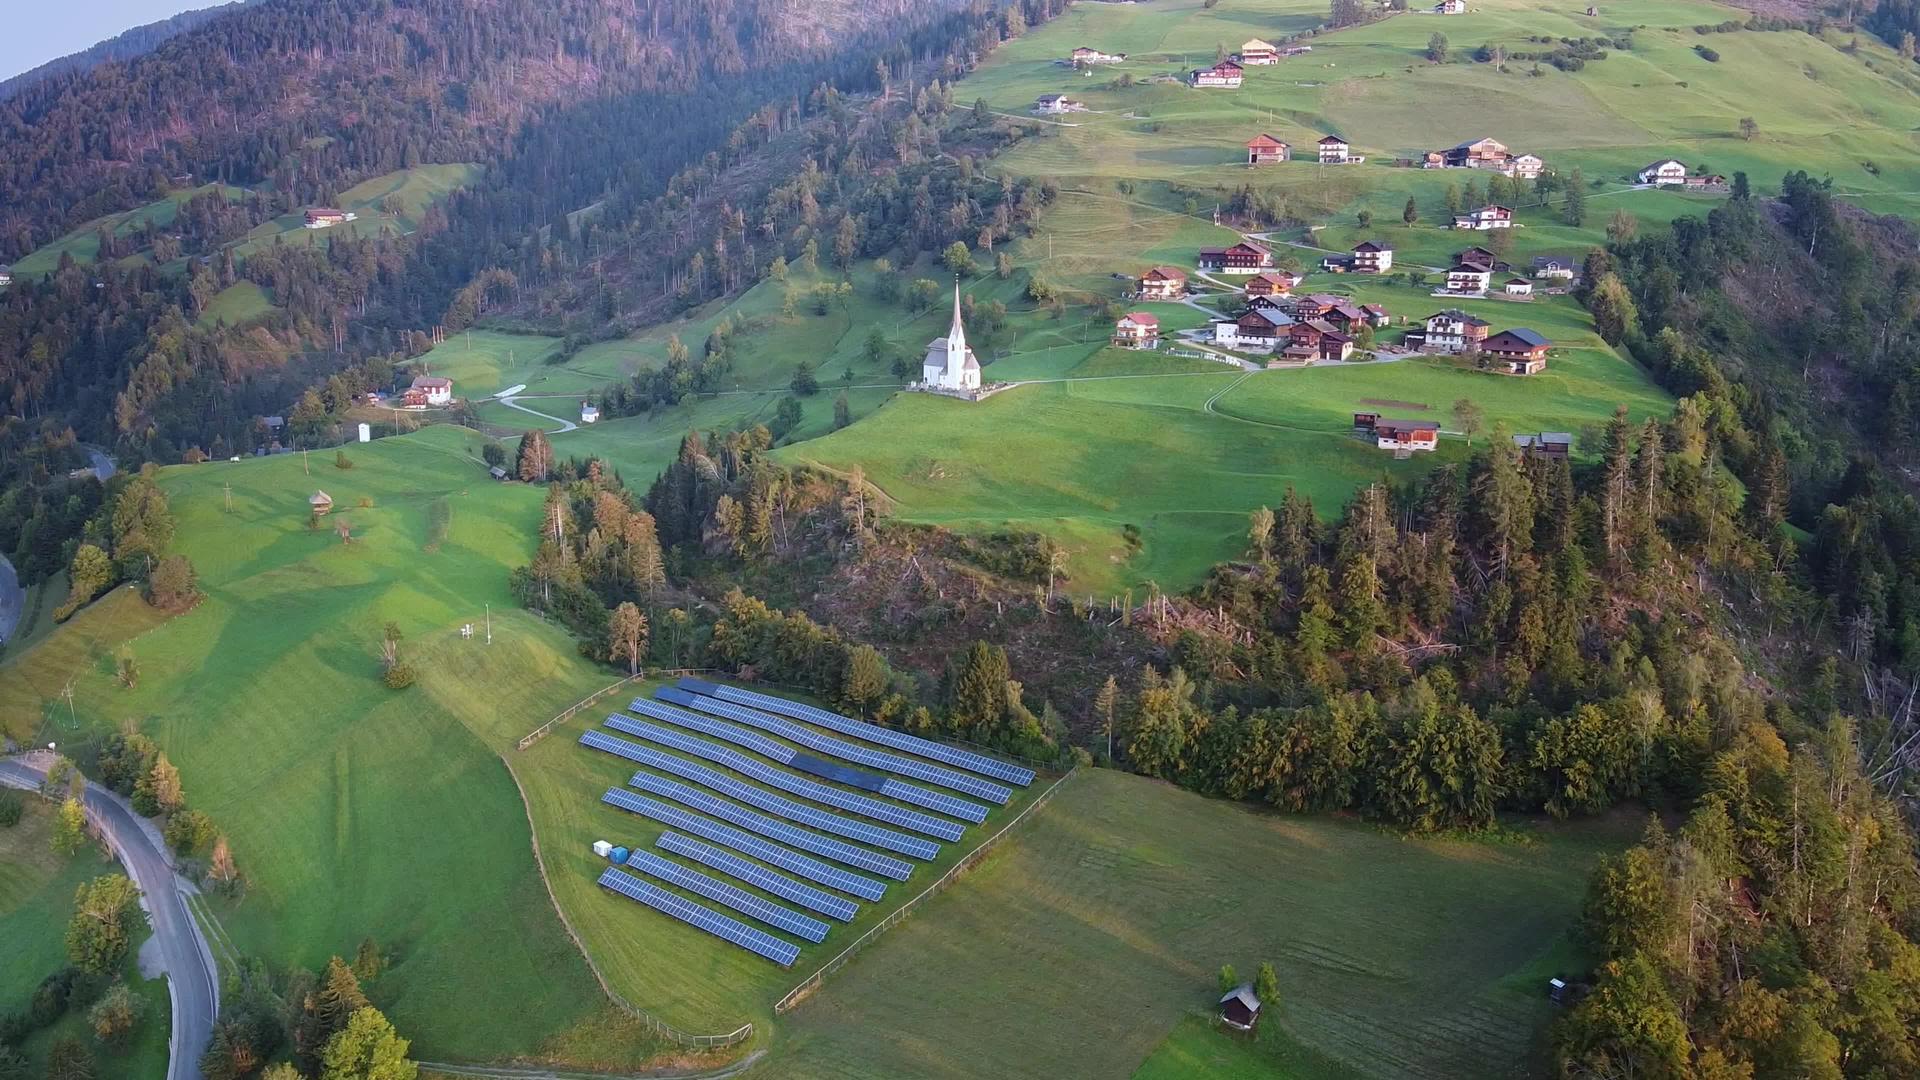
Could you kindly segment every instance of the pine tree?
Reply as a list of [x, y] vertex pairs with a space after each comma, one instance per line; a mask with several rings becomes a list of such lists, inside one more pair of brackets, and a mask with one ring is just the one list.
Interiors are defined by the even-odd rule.
[[1585, 216], [1585, 182], [1580, 169], [1576, 166], [1571, 172], [1566, 182], [1562, 215], [1563, 220], [1566, 224], [1577, 228], [1584, 224]]
[[331, 957], [324, 974], [317, 999], [316, 1011], [325, 1029], [329, 1034], [343, 1030], [357, 1011], [369, 1007], [369, 1003], [351, 967], [338, 955]]
[[1317, 563], [1311, 563], [1305, 568], [1299, 618], [1294, 637], [1295, 662], [1304, 682], [1309, 686], [1323, 690], [1332, 688], [1334, 673], [1330, 655], [1336, 641], [1333, 625], [1335, 613], [1330, 602], [1331, 582], [1326, 568]]
[[1354, 555], [1343, 565], [1340, 577], [1338, 607], [1342, 639], [1347, 647], [1359, 654], [1371, 653], [1376, 645], [1376, 637], [1385, 629], [1386, 615], [1376, 565], [1371, 555], [1362, 552]]
[[1011, 675], [1005, 651], [997, 646], [977, 640], [966, 652], [954, 680], [949, 715], [956, 730], [977, 741], [988, 741], [988, 737], [997, 730], [1005, 714], [1007, 705], [1007, 685]]
[[1404, 206], [1402, 215], [1403, 223], [1410, 227], [1416, 224], [1419, 219], [1419, 213], [1415, 198], [1409, 195]]
[[1112, 740], [1115, 720], [1119, 702], [1119, 692], [1117, 679], [1110, 674], [1096, 695], [1093, 705], [1093, 716], [1100, 724], [1106, 740], [1106, 759], [1110, 764], [1112, 757]]
[[1605, 549], [1610, 555], [1619, 553], [1625, 542], [1632, 484], [1630, 430], [1626, 406], [1622, 405], [1617, 408], [1606, 429], [1603, 442], [1602, 532]]

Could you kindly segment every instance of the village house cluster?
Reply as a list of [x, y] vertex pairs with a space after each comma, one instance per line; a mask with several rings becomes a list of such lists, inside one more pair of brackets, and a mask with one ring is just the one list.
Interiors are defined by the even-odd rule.
[[1421, 166], [1428, 169], [1466, 168], [1490, 171], [1515, 179], [1537, 179], [1544, 168], [1544, 160], [1530, 153], [1515, 154], [1504, 144], [1492, 138], [1482, 138], [1463, 142], [1447, 148], [1427, 152]]

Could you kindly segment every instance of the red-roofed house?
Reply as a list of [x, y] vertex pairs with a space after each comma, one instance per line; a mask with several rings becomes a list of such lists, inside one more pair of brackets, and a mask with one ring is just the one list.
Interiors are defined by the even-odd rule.
[[1289, 271], [1278, 270], [1258, 273], [1249, 279], [1244, 286], [1245, 295], [1249, 297], [1262, 297], [1285, 296], [1297, 285], [1299, 278]]
[[1239, 88], [1242, 84], [1245, 71], [1241, 65], [1226, 59], [1209, 68], [1196, 69], [1190, 73], [1189, 80], [1193, 87]]
[[1116, 322], [1112, 342], [1117, 346], [1139, 349], [1150, 349], [1157, 345], [1159, 334], [1159, 322], [1154, 314], [1142, 312], [1129, 312]]
[[1140, 299], [1177, 299], [1185, 295], [1187, 276], [1181, 269], [1167, 266], [1157, 266], [1140, 275], [1138, 292]]
[[1431, 421], [1388, 419], [1376, 419], [1371, 427], [1377, 448], [1399, 452], [1432, 451], [1437, 448], [1438, 424]]
[[1284, 162], [1290, 159], [1290, 144], [1263, 133], [1248, 141], [1247, 146], [1249, 165]]

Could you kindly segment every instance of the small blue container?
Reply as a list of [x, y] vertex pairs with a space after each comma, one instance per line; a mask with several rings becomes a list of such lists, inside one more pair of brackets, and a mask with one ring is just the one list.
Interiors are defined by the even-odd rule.
[[628, 848], [623, 846], [615, 846], [610, 853], [610, 859], [613, 864], [620, 865], [627, 863], [630, 853]]

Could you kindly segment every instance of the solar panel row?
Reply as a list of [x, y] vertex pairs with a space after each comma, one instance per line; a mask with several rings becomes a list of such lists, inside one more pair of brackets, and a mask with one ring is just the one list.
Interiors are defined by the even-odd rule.
[[656, 847], [691, 859], [762, 890], [843, 922], [849, 921], [858, 913], [858, 905], [787, 877], [714, 846], [667, 830], [656, 839]]
[[696, 692], [802, 720], [871, 742], [907, 752], [1021, 786], [1029, 785], [1034, 777], [1034, 771], [980, 754], [782, 698], [734, 687], [707, 683], [703, 680], [682, 679], [678, 685]]
[[882, 882], [852, 873], [818, 860], [794, 852], [749, 833], [664, 803], [615, 787], [604, 793], [602, 802], [728, 847], [786, 871], [866, 900], [877, 902], [884, 898], [886, 885]]
[[934, 784], [1001, 804], [1008, 802], [1012, 795], [1011, 789], [959, 771], [821, 735], [795, 722], [716, 698], [697, 695], [671, 687], [656, 689], [656, 698], [759, 728], [821, 753]]
[[910, 863], [795, 827], [777, 819], [758, 814], [689, 786], [646, 773], [635, 773], [627, 783], [636, 789], [669, 799], [793, 847], [898, 881], [907, 880], [913, 867]]
[[599, 885], [787, 967], [798, 957], [800, 947], [619, 871], [610, 866], [597, 881]]
[[752, 751], [782, 764], [790, 764], [797, 755], [791, 747], [742, 728], [645, 698], [635, 698], [628, 707], [632, 712], [717, 738]]
[[723, 766], [743, 776], [816, 802], [949, 841], [960, 840], [965, 827], [860, 795], [850, 793], [799, 777], [729, 749], [658, 725], [614, 715], [607, 717], [606, 724], [615, 730], [640, 737]]
[[[789, 747], [732, 723], [649, 699], [634, 699], [630, 706], [631, 711], [677, 726], [711, 736], [754, 751], [781, 763], [823, 775], [803, 762], [819, 761], [809, 756], [797, 754]], [[983, 821], [989, 812], [987, 807], [902, 781], [889, 779], [870, 788], [899, 800], [976, 823]], [[830, 779], [838, 779], [830, 772], [824, 774]]]
[[625, 866], [628, 871], [645, 875], [716, 902], [778, 929], [816, 943], [822, 941], [829, 929], [828, 924], [746, 892], [736, 887], [643, 850], [633, 850]]
[[600, 737], [589, 745], [699, 784], [748, 805], [838, 836], [920, 858], [931, 859], [938, 856], [939, 846], [922, 839], [828, 813], [811, 806], [781, 797], [684, 758], [664, 753], [647, 746], [595, 732], [587, 732]]

